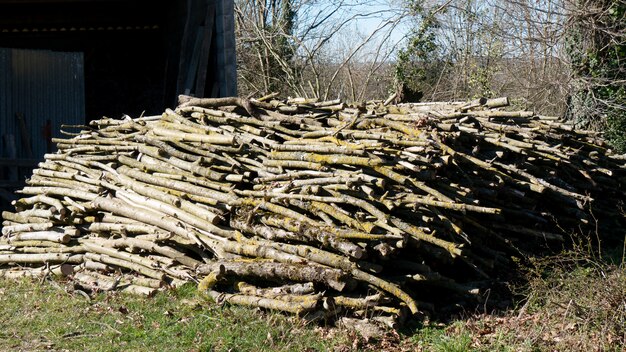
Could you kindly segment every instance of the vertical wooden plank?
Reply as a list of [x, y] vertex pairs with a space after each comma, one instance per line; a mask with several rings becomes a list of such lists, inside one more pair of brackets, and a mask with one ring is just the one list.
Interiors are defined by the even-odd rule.
[[203, 29], [203, 38], [200, 55], [199, 65], [197, 75], [195, 91], [195, 96], [200, 97], [204, 97], [205, 93], [205, 87], [207, 82], [208, 69], [211, 52], [211, 47], [213, 39], [215, 22], [215, 15], [216, 7], [214, 1], [208, 1], [207, 8]]
[[196, 31], [196, 36], [191, 54], [191, 58], [187, 66], [185, 83], [183, 87], [183, 94], [187, 95], [198, 96], [194, 90], [193, 91], [194, 84], [197, 80], [198, 68], [200, 60], [200, 49], [202, 44], [203, 38], [203, 34], [202, 27], [200, 27], [200, 30]]
[[234, 0], [216, 0], [218, 6], [216, 20], [217, 44], [217, 66], [220, 68], [217, 73], [216, 77], [219, 89], [219, 96], [233, 96], [237, 95], [237, 81], [235, 39], [234, 10]]
[[[237, 94], [236, 79], [237, 81], [236, 68], [234, 18], [234, 0], [179, 0], [178, 9], [179, 17], [185, 19], [171, 26], [180, 32], [171, 38], [178, 38], [179, 47], [175, 49], [171, 47], [168, 62], [165, 97], [186, 93], [198, 96], [214, 97], [227, 96], [233, 96]], [[201, 45], [196, 46], [196, 39], [201, 34]], [[175, 86], [174, 92], [166, 87], [174, 82]]]
[[185, 3], [184, 10], [185, 18], [182, 35], [180, 42], [180, 50], [178, 54], [178, 71], [176, 85], [176, 95], [184, 93], [185, 83], [188, 73], [191, 57], [190, 52], [193, 51], [193, 46], [195, 42], [196, 36], [194, 24], [194, 18], [196, 11], [194, 11], [194, 6], [199, 0], [186, 0]]

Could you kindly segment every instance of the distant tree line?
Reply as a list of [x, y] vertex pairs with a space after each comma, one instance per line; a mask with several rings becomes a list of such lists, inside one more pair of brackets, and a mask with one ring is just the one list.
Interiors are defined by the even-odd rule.
[[[376, 98], [383, 99], [400, 87], [419, 93], [423, 100], [463, 100], [476, 97], [510, 96], [516, 108], [532, 109], [541, 114], [566, 116], [581, 126], [602, 129], [614, 147], [626, 152], [626, 0], [422, 0], [338, 0], [235, 0], [240, 94], [263, 94], [277, 91], [285, 95], [294, 95], [324, 99], [338, 98], [354, 101]], [[365, 30], [358, 25], [365, 19], [377, 19], [378, 26]], [[405, 32], [399, 39], [398, 31]]]

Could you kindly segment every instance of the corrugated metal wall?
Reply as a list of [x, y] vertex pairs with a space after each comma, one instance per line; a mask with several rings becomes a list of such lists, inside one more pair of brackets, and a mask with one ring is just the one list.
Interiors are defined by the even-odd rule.
[[[75, 52], [59, 52], [40, 50], [0, 49], [0, 139], [4, 141], [7, 136], [13, 136], [17, 152], [16, 158], [28, 158], [41, 159], [47, 151], [47, 144], [43, 130], [48, 120], [50, 120], [52, 137], [59, 137], [60, 124], [83, 124], [85, 119], [84, 71], [83, 54]], [[28, 148], [24, 147], [20, 123], [16, 114], [23, 116], [32, 155], [28, 155]], [[0, 158], [12, 157], [10, 147], [3, 142], [0, 146]]]
[[12, 128], [10, 130], [7, 118], [12, 110], [12, 95], [11, 90], [12, 80], [11, 57], [12, 51], [10, 50], [0, 48], [0, 157], [13, 157], [15, 153], [12, 151], [8, 150], [6, 143], [9, 142], [7, 138], [15, 133]]

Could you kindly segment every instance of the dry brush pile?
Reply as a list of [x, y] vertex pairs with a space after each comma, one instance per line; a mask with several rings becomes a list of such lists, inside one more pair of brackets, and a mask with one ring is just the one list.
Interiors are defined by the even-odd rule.
[[599, 233], [603, 236], [619, 235], [626, 222], [620, 205], [625, 196], [625, 156], [613, 155], [594, 132], [576, 130], [552, 117], [538, 116], [529, 111], [505, 112], [506, 99], [479, 100], [465, 103], [432, 103], [387, 105], [381, 101], [359, 105], [298, 99], [277, 100], [272, 96], [256, 99], [229, 98], [197, 99], [182, 96], [180, 106], [159, 116], [91, 121], [90, 126], [64, 126], [79, 129], [67, 139], [56, 139], [58, 153], [46, 154], [14, 205], [16, 212], [4, 212], [0, 256], [0, 276], [17, 277], [52, 274], [65, 275], [81, 287], [97, 291], [119, 290], [150, 295], [160, 288], [195, 280], [215, 301], [281, 310], [315, 319], [347, 315], [371, 317], [391, 325], [411, 313], [426, 312], [476, 296], [480, 289], [510, 273], [527, 254], [567, 245], [572, 233]]

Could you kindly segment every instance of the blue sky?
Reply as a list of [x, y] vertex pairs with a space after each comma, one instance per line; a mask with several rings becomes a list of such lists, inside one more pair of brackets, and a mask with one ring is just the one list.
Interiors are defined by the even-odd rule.
[[[384, 40], [391, 48], [405, 36], [409, 29], [406, 19], [397, 23], [392, 23], [403, 15], [403, 9], [393, 4], [396, 0], [316, 0], [310, 2], [311, 6], [305, 8], [299, 19], [302, 28], [306, 28], [313, 18], [325, 18], [330, 15], [330, 19], [325, 22], [325, 26], [315, 27], [321, 36], [329, 31], [333, 25], [349, 20], [328, 44], [340, 55], [340, 52], [349, 52], [354, 46], [360, 46], [362, 42], [367, 41], [367, 44], [361, 47], [359, 56], [363, 59], [368, 55], [372, 55], [376, 53], [379, 43]], [[320, 38], [313, 37], [312, 43]], [[374, 31], [376, 36], [369, 37]]]

